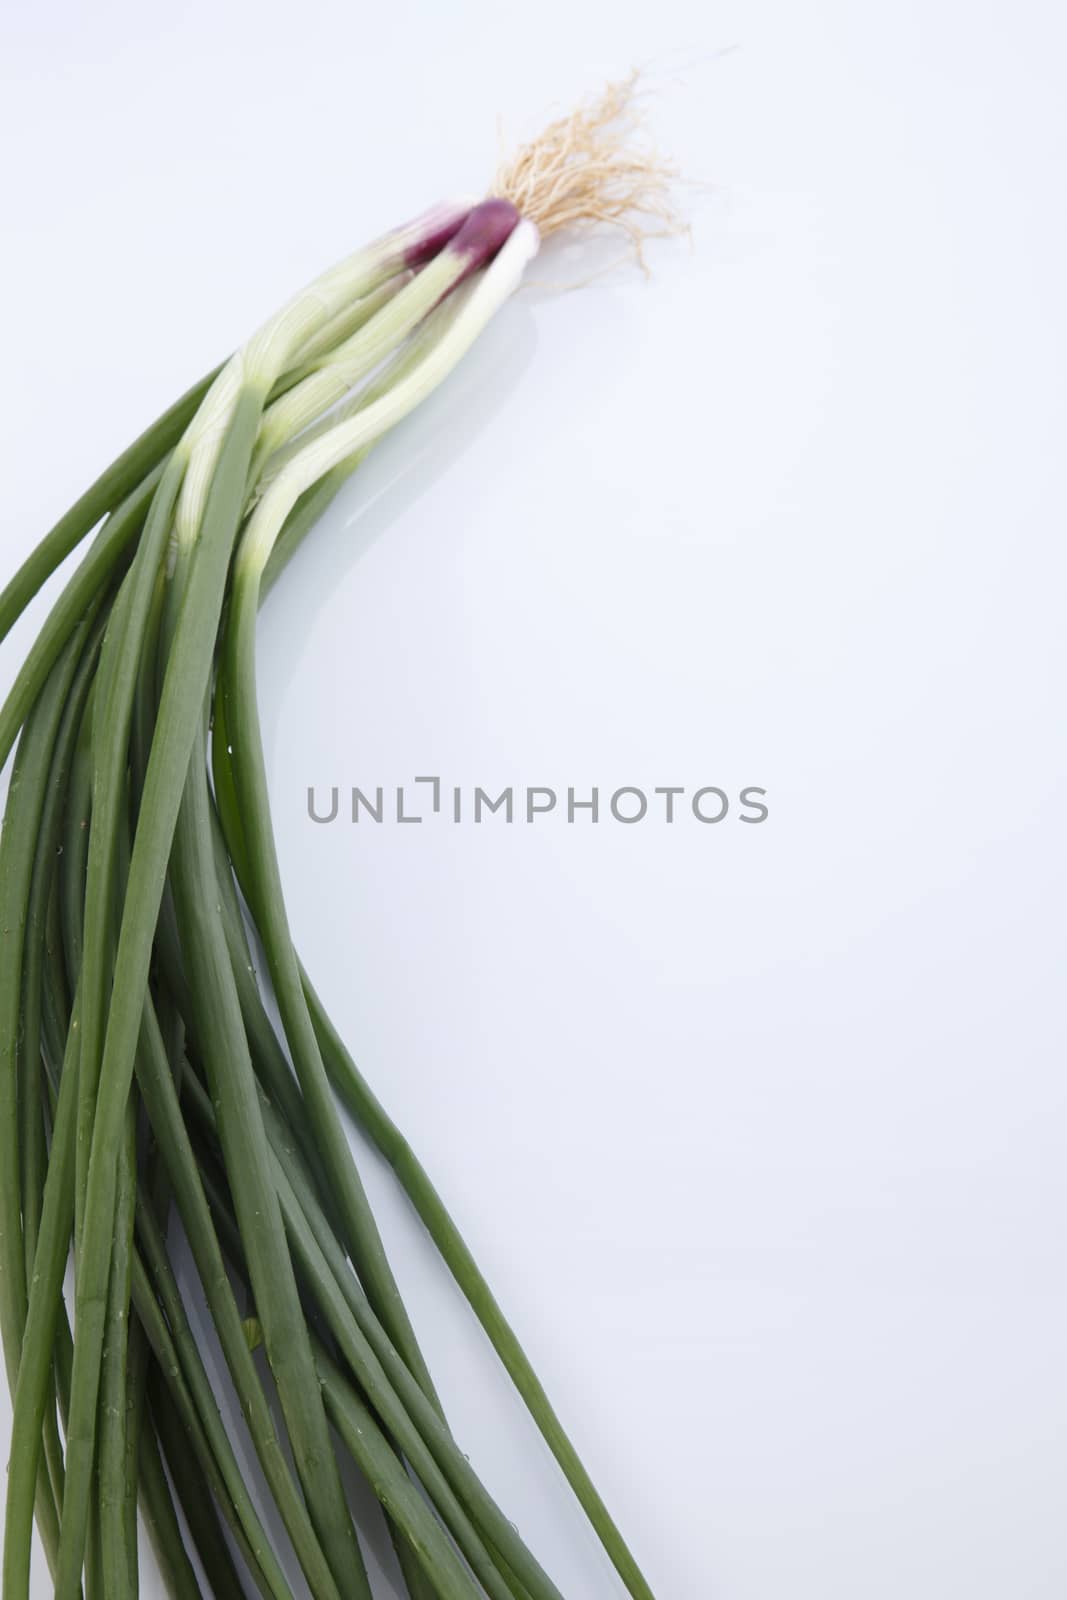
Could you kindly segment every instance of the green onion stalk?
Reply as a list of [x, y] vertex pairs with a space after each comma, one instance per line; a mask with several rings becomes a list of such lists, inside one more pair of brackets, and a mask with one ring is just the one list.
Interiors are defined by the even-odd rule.
[[[271, 817], [256, 690], [256, 619], [262, 600], [330, 501], [373, 448], [442, 384], [519, 286], [545, 235], [584, 222], [617, 222], [637, 238], [648, 215], [663, 219], [665, 171], [634, 146], [628, 86], [617, 86], [519, 152], [486, 201], [445, 203], [352, 255], [301, 292], [144, 432], [53, 527], [0, 594], [0, 640], [66, 559], [82, 548], [0, 706], [0, 763], [15, 751], [0, 843], [0, 1326], [14, 1408], [5, 1510], [1, 1600], [27, 1600], [35, 1519], [59, 1600], [134, 1600], [139, 1586], [138, 1510], [169, 1594], [292, 1598], [293, 1559], [315, 1600], [373, 1600], [344, 1473], [361, 1472], [383, 1509], [410, 1600], [563, 1600], [454, 1438], [382, 1242], [343, 1120], [347, 1110], [388, 1161], [531, 1413], [633, 1600], [652, 1593], [435, 1187], [363, 1077], [320, 1001], [293, 943]], [[250, 1484], [188, 1311], [193, 1295], [204, 1301], [261, 1477]], [[181, 1220], [197, 1281], [183, 1282], [171, 1254], [171, 1215]], [[73, 1256], [73, 1319], [63, 1294]]]

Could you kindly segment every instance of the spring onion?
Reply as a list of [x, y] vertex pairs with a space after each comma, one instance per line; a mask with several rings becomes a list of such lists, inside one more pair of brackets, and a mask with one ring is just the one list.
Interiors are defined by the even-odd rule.
[[[444, 203], [353, 254], [297, 295], [147, 430], [62, 517], [0, 594], [0, 641], [63, 561], [85, 544], [0, 707], [0, 763], [16, 750], [0, 842], [0, 1325], [14, 1411], [4, 1527], [2, 1600], [27, 1600], [35, 1517], [59, 1600], [133, 1600], [138, 1588], [140, 1507], [169, 1593], [183, 1600], [202, 1592], [291, 1600], [290, 1552], [316, 1600], [371, 1600], [371, 1584], [341, 1469], [360, 1471], [384, 1510], [411, 1600], [561, 1600], [560, 1592], [455, 1441], [391, 1269], [340, 1114], [344, 1105], [385, 1157], [487, 1333], [633, 1600], [652, 1594], [428, 1175], [367, 1084], [319, 1000], [292, 941], [271, 819], [256, 692], [255, 623], [262, 600], [331, 498], [377, 443], [443, 383], [521, 282], [544, 237], [582, 224], [618, 224], [635, 244], [669, 218], [665, 169], [639, 143], [630, 82], [553, 124], [499, 173], [488, 200]], [[167, 1241], [171, 1212], [179, 1218], [272, 1509], [264, 1519], [220, 1410]], [[62, 1285], [72, 1253], [75, 1283], [72, 1327]], [[265, 953], [265, 985], [254, 974], [250, 938]]]

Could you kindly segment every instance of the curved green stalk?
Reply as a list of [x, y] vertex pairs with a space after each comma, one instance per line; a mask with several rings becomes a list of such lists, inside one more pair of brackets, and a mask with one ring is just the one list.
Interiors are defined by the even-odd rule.
[[[155, 1430], [147, 1425], [141, 1435], [139, 1451], [140, 1488], [141, 1509], [169, 1600], [203, 1600], [194, 1568], [185, 1549]], [[188, 1472], [185, 1450], [177, 1449], [177, 1462], [171, 1462], [171, 1472], [177, 1487], [191, 1477], [197, 1482], [195, 1468]], [[232, 1584], [227, 1588], [215, 1588], [215, 1594], [240, 1595], [239, 1581], [234, 1573]]]
[[103, 1357], [98, 1426], [98, 1500], [101, 1571], [105, 1600], [133, 1600], [135, 1592], [128, 1539], [130, 1529], [126, 1511], [127, 1433], [127, 1364], [136, 1182], [135, 1128], [132, 1104], [127, 1108], [126, 1127], [115, 1156], [118, 1172], [114, 1242], [108, 1290], [106, 1336]]
[[356, 1463], [367, 1476], [390, 1520], [402, 1531], [440, 1600], [480, 1600], [478, 1588], [459, 1559], [442, 1527], [429, 1512], [400, 1462], [386, 1441], [354, 1387], [346, 1381], [342, 1372], [331, 1360], [320, 1343], [316, 1350], [319, 1373], [331, 1418]]
[[3, 1600], [25, 1600], [29, 1592], [31, 1536], [35, 1484], [45, 1406], [73, 1222], [74, 1188], [74, 1142], [77, 1110], [78, 1004], [76, 999], [60, 1084], [37, 1250], [21, 1360], [14, 1389], [11, 1461], [8, 1475], [4, 1530], [3, 1569]]
[[428, 1174], [359, 1071], [331, 1021], [305, 972], [305, 992], [332, 1083], [358, 1124], [392, 1168], [517, 1389], [634, 1600], [653, 1600], [651, 1591], [556, 1414], [526, 1354]]
[[107, 519], [82, 560], [57, 599], [18, 672], [0, 710], [0, 767], [5, 763], [28, 712], [42, 690], [45, 680], [85, 613], [107, 585], [142, 526], [161, 470], [157, 468]]
[[209, 493], [201, 536], [174, 636], [162, 690], [159, 723], [149, 762], [136, 834], [115, 962], [124, 979], [114, 990], [106, 1033], [87, 1184], [83, 1244], [75, 1301], [77, 1331], [67, 1446], [67, 1468], [56, 1589], [57, 1600], [76, 1600], [87, 1526], [116, 1181], [113, 1153], [119, 1136], [132, 1074], [156, 925], [181, 796], [211, 670], [211, 656], [221, 611], [226, 573], [244, 494], [249, 458], [264, 395], [257, 389], [242, 391]]
[[80, 978], [82, 958], [82, 932], [91, 807], [92, 779], [91, 731], [96, 682], [95, 676], [89, 688], [86, 708], [80, 723], [72, 758], [62, 830], [61, 856], [57, 874], [57, 904], [60, 935], [60, 951], [68, 989], [72, 994]]
[[[221, 1527], [215, 1504], [197, 1459], [191, 1454], [189, 1440], [160, 1370], [157, 1365], [150, 1375], [150, 1419], [145, 1431], [149, 1437], [156, 1431], [159, 1447], [165, 1456], [173, 1483], [211, 1592], [215, 1596], [243, 1600], [245, 1591]], [[192, 1596], [200, 1600], [201, 1592], [194, 1573]], [[192, 1569], [182, 1547], [181, 1553], [191, 1573]], [[186, 1600], [183, 1592], [177, 1600]]]
[[[276, 1163], [275, 1180], [294, 1257], [359, 1388], [397, 1444], [491, 1600], [513, 1600], [513, 1591], [481, 1538], [506, 1537], [513, 1564], [517, 1553], [528, 1592], [538, 1600], [562, 1600], [558, 1590], [538, 1566], [479, 1482], [468, 1462], [466, 1473], [457, 1471], [457, 1463], [466, 1460], [416, 1384], [402, 1385], [401, 1373], [408, 1369], [390, 1346], [392, 1373], [388, 1375], [354, 1313], [350, 1296], [362, 1300], [361, 1310], [370, 1310], [353, 1275], [335, 1260], [332, 1271], [283, 1169]], [[389, 1377], [405, 1387], [403, 1401]], [[456, 1491], [459, 1483], [465, 1491], [465, 1510]]]
[[125, 450], [64, 515], [27, 558], [0, 594], [0, 638], [1, 642], [30, 601], [65, 558], [101, 519], [147, 478], [175, 444], [199, 406], [219, 368], [194, 385]]
[[134, 560], [113, 610], [101, 653], [94, 707], [92, 738], [93, 770], [92, 817], [89, 838], [84, 909], [82, 983], [82, 1043], [76, 1183], [76, 1229], [79, 1240], [81, 1233], [114, 949], [111, 928], [118, 909], [114, 902], [120, 826], [126, 814], [128, 749], [136, 686], [141, 673], [144, 642], [154, 595], [184, 470], [184, 457], [172, 454], [153, 499]]

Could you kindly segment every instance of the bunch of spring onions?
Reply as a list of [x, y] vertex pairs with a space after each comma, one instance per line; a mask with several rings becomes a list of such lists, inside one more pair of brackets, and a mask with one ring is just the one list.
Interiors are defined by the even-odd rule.
[[[553, 126], [517, 156], [483, 203], [441, 206], [361, 250], [310, 285], [145, 432], [60, 519], [0, 595], [0, 639], [67, 556], [84, 546], [0, 709], [0, 763], [16, 749], [0, 844], [0, 1327], [14, 1413], [4, 1527], [2, 1600], [26, 1600], [35, 1517], [59, 1600], [129, 1600], [137, 1593], [139, 1511], [170, 1594], [288, 1598], [294, 1556], [315, 1600], [369, 1600], [371, 1590], [341, 1472], [346, 1453], [382, 1503], [411, 1600], [562, 1600], [453, 1437], [391, 1272], [339, 1113], [338, 1098], [385, 1157], [476, 1314], [634, 1600], [652, 1595], [438, 1194], [334, 1030], [291, 941], [272, 830], [255, 690], [255, 629], [259, 603], [330, 499], [372, 446], [445, 378], [519, 283], [544, 234], [579, 222], [615, 220], [632, 231], [661, 206], [663, 169], [629, 144], [628, 85]], [[271, 1539], [224, 1424], [167, 1239], [172, 1213], [181, 1221], [217, 1339], [284, 1539]], [[63, 1284], [73, 1254], [73, 1316]]]

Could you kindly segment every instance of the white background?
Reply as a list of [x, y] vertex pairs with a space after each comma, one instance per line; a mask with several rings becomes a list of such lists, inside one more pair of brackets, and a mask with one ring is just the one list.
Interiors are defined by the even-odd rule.
[[[496, 116], [515, 135], [634, 63], [648, 63], [659, 142], [700, 185], [684, 193], [693, 240], [654, 247], [652, 283], [624, 268], [572, 293], [525, 292], [499, 319], [459, 376], [383, 447], [323, 523], [263, 613], [261, 689], [276, 816], [297, 941], [363, 1066], [438, 1180], [661, 1600], [1060, 1600], [1067, 1591], [1067, 1287], [1065, 1283], [1064, 848], [1065, 27], [1055, 3], [622, 4], [140, 5], [9, 7], [3, 55], [4, 575], [131, 435], [300, 283], [357, 243], [442, 195], [484, 188], [496, 161]], [[458, 1437], [571, 1600], [622, 1594], [462, 1305], [382, 1171], [367, 1163], [388, 1240]], [[408, 782], [418, 772], [463, 785], [764, 785], [772, 812], [764, 827], [697, 824], [313, 827], [305, 787]], [[558, 285], [586, 275], [592, 257], [545, 254], [533, 276]], [[21, 628], [1, 657], [5, 685], [31, 635]]]

